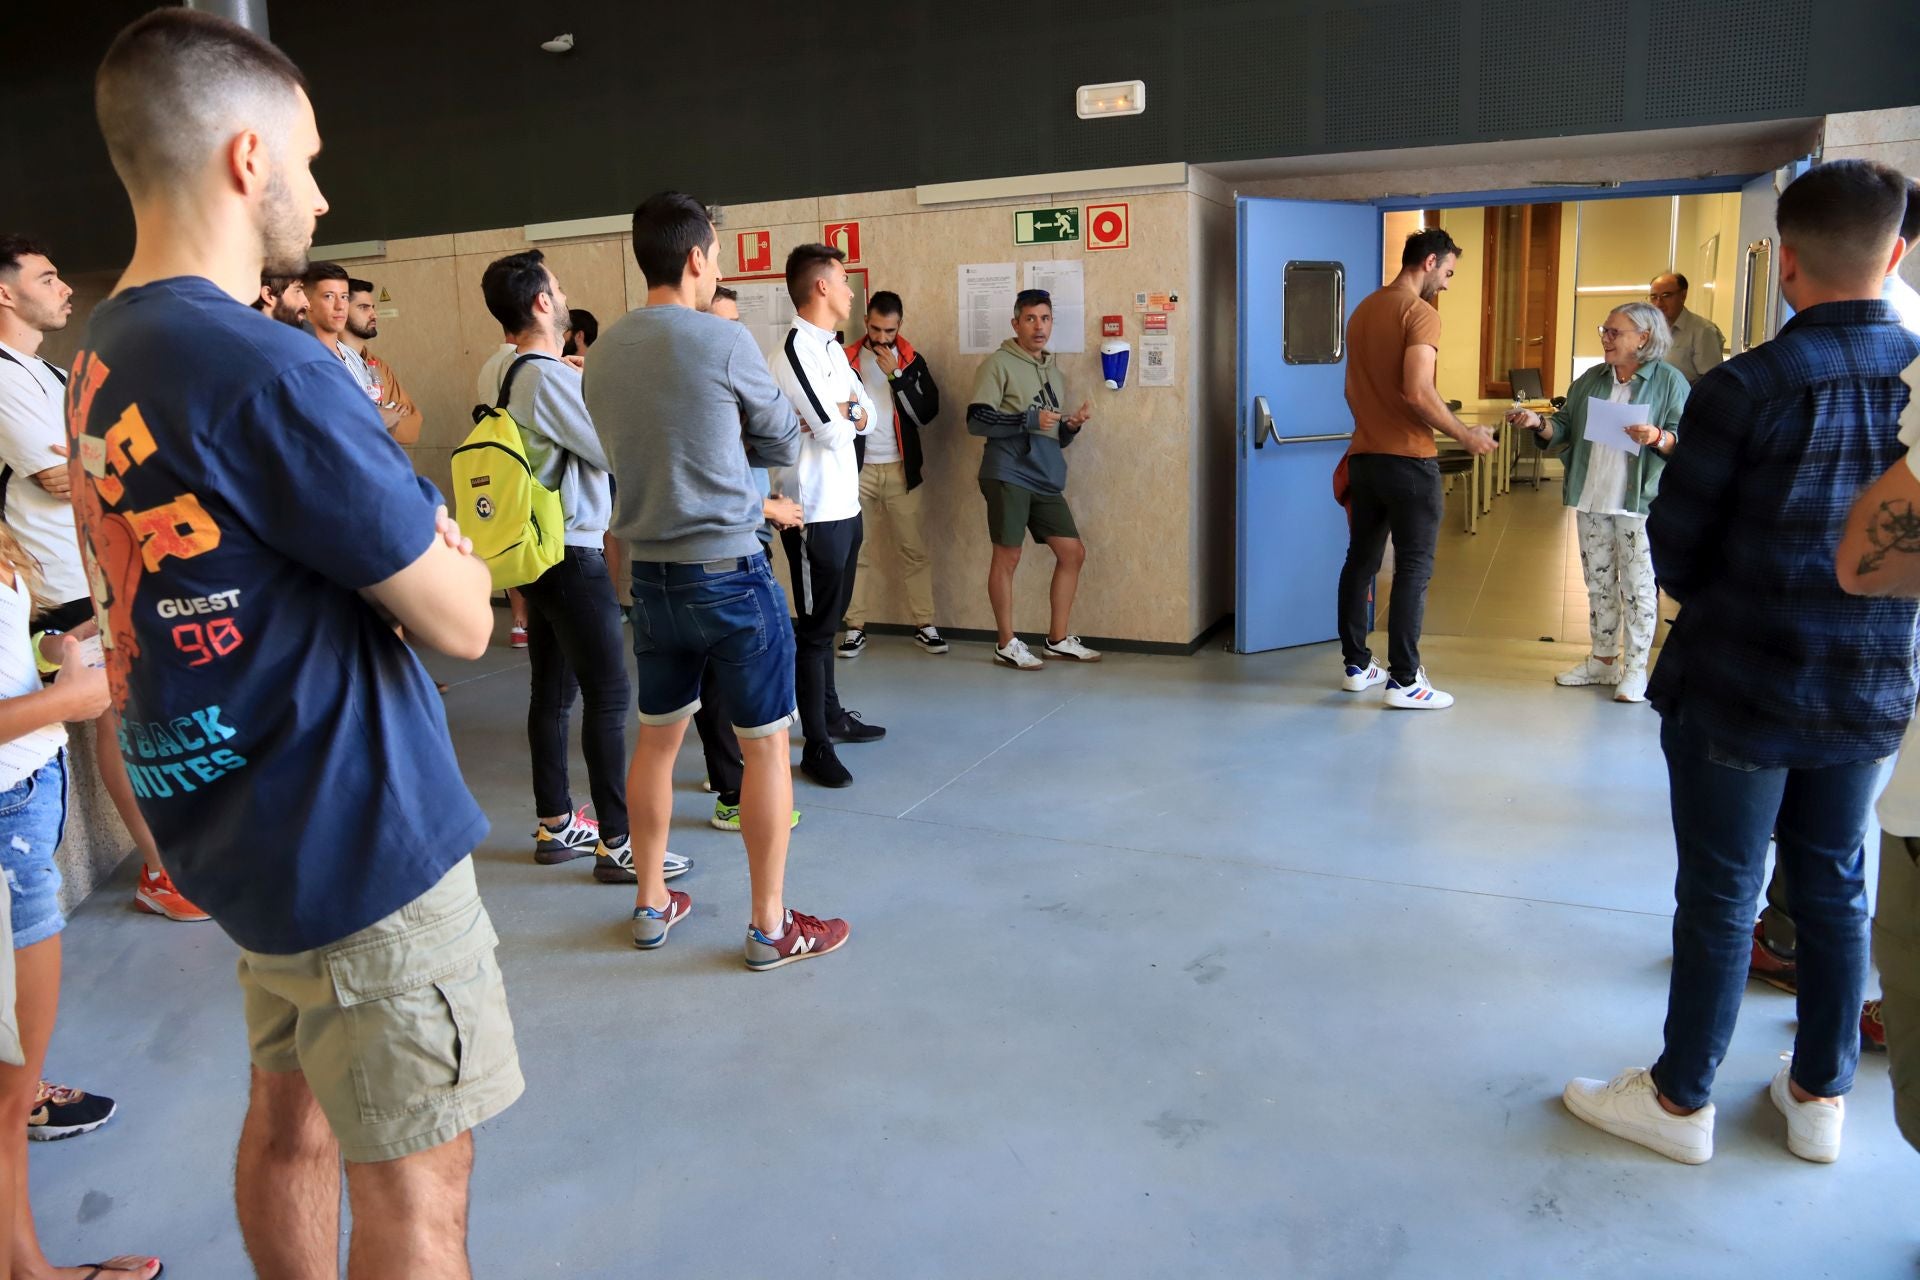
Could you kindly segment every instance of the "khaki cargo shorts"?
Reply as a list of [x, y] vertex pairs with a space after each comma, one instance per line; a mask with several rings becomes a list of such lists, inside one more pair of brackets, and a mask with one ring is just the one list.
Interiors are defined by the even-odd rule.
[[242, 950], [238, 966], [253, 1065], [266, 1073], [303, 1073], [349, 1162], [387, 1161], [443, 1144], [506, 1109], [524, 1090], [502, 979], [494, 954], [498, 939], [480, 898], [470, 857], [455, 865], [434, 888], [379, 922], [328, 946], [290, 955], [265, 955]]

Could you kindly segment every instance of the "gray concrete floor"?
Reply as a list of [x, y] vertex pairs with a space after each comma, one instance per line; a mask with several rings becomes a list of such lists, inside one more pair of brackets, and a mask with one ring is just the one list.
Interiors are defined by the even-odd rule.
[[[848, 916], [853, 940], [841, 955], [763, 976], [740, 967], [746, 875], [738, 838], [710, 830], [693, 739], [682, 757], [674, 847], [695, 857], [693, 914], [663, 951], [642, 956], [627, 943], [628, 891], [530, 860], [522, 661], [504, 648], [453, 677], [447, 707], [471, 784], [495, 823], [476, 860], [498, 931], [530, 1093], [480, 1133], [471, 1239], [478, 1276], [731, 1277], [797, 1265], [808, 1275], [858, 1277], [1911, 1276], [1920, 1247], [1920, 1160], [1893, 1128], [1884, 1056], [1862, 1063], [1840, 1165], [1796, 1161], [1763, 1091], [1792, 1035], [1792, 1001], [1755, 984], [1719, 1084], [1718, 1156], [1704, 1168], [1683, 1168], [1572, 1121], [1557, 1098], [1566, 1078], [1646, 1064], [1657, 1054], [1667, 978], [1672, 852], [1654, 713], [1549, 682], [1582, 647], [1469, 638], [1430, 641], [1428, 665], [1461, 702], [1443, 714], [1396, 714], [1332, 689], [1337, 659], [1327, 646], [1255, 657], [1110, 658], [1103, 666], [1019, 674], [992, 667], [981, 644], [933, 659], [887, 637], [839, 672], [846, 701], [892, 731], [884, 743], [844, 749], [858, 784], [838, 793], [801, 784], [789, 899], [802, 910]], [[75, 913], [52, 1074], [119, 1097], [122, 1115], [102, 1133], [33, 1150], [37, 1218], [56, 1259], [151, 1250], [182, 1280], [247, 1275], [228, 1194], [247, 1071], [231, 945], [211, 926], [172, 926], [128, 910], [130, 869]]]

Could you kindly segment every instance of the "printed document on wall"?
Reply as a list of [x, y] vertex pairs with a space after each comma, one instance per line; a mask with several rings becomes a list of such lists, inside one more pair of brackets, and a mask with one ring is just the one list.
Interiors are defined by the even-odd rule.
[[1142, 334], [1139, 343], [1139, 385], [1143, 387], [1170, 387], [1175, 385], [1175, 361], [1173, 337], [1170, 333]]
[[732, 286], [737, 291], [741, 323], [747, 327], [769, 362], [783, 343], [793, 317], [792, 304], [784, 283], [741, 282]]
[[962, 264], [957, 267], [959, 349], [962, 354], [977, 355], [990, 353], [1013, 334], [1011, 325], [1017, 275], [1014, 263]]
[[1051, 295], [1054, 325], [1048, 349], [1056, 353], [1083, 353], [1086, 349], [1085, 341], [1084, 264], [1080, 259], [1025, 262], [1025, 289], [1044, 289]]

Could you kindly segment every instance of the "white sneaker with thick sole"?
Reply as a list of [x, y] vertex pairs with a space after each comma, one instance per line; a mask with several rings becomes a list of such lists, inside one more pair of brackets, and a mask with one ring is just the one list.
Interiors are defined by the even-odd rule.
[[1834, 1163], [1839, 1156], [1844, 1118], [1844, 1099], [1831, 1103], [1797, 1101], [1790, 1091], [1790, 1063], [1781, 1068], [1771, 1082], [1769, 1097], [1788, 1123], [1788, 1150], [1797, 1157], [1816, 1163]]
[[1569, 1111], [1587, 1123], [1610, 1134], [1636, 1143], [1678, 1162], [1688, 1164], [1703, 1164], [1712, 1158], [1715, 1107], [1710, 1103], [1688, 1116], [1671, 1115], [1659, 1103], [1657, 1089], [1648, 1070], [1638, 1067], [1623, 1072], [1610, 1081], [1578, 1077], [1567, 1084], [1562, 1097]]
[[1555, 676], [1555, 683], [1562, 687], [1578, 687], [1594, 685], [1618, 685], [1622, 678], [1621, 662], [1617, 659], [1610, 663], [1600, 661], [1597, 657], [1589, 655], [1573, 667]]
[[1616, 702], [1627, 703], [1642, 703], [1647, 700], [1648, 674], [1645, 669], [1627, 671], [1623, 674], [1613, 697]]
[[1389, 677], [1383, 701], [1387, 707], [1397, 709], [1444, 709], [1453, 705], [1454, 699], [1452, 695], [1436, 689], [1432, 686], [1422, 667], [1411, 684], [1401, 685]]
[[1006, 646], [999, 646], [994, 650], [996, 663], [1024, 671], [1040, 670], [1044, 665], [1042, 660], [1033, 655], [1022, 639], [1016, 636]]
[[1069, 635], [1057, 642], [1048, 639], [1043, 646], [1043, 657], [1049, 659], [1062, 659], [1090, 663], [1096, 663], [1102, 660], [1103, 654], [1084, 645], [1078, 636]]
[[1388, 678], [1387, 672], [1375, 663], [1370, 662], [1363, 668], [1354, 664], [1345, 665], [1342, 685], [1343, 691], [1360, 692], [1384, 683]]

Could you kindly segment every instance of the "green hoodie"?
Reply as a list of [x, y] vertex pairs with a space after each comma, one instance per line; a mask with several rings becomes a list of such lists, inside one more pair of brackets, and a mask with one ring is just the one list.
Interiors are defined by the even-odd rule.
[[1035, 359], [1010, 338], [986, 359], [979, 371], [966, 419], [970, 433], [987, 439], [979, 478], [999, 480], [1041, 494], [1058, 494], [1064, 491], [1067, 469], [1062, 450], [1076, 437], [1079, 428], [1058, 427], [1043, 430], [1038, 423], [1041, 409], [1064, 414], [1067, 398], [1065, 382], [1054, 356], [1045, 350]]

